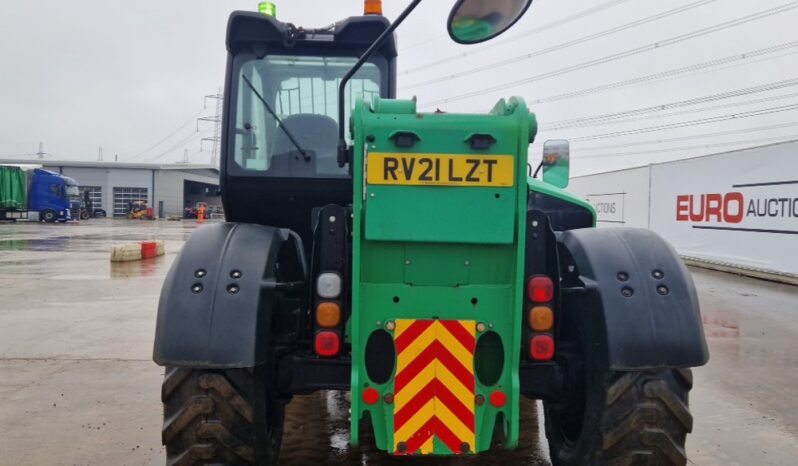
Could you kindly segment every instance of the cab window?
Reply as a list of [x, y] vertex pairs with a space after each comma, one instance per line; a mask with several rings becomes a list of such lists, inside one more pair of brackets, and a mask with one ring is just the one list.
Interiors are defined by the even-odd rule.
[[[250, 58], [241, 64], [238, 75], [234, 118], [233, 159], [236, 165], [242, 169], [276, 177], [347, 177], [347, 168], [338, 167], [337, 158], [338, 122], [338, 89], [341, 79], [356, 61], [355, 57], [320, 57], [275, 55], [260, 59]], [[375, 63], [366, 63], [346, 87], [346, 122], [358, 97], [369, 100], [380, 93], [382, 78], [381, 70]]]

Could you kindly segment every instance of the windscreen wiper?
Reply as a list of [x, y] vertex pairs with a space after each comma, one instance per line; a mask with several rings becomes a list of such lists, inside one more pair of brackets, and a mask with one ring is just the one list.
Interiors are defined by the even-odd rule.
[[278, 125], [283, 131], [302, 156], [305, 161], [309, 162], [311, 159], [310, 155], [303, 149], [301, 147], [297, 141], [268, 103], [256, 89], [248, 78], [242, 74], [241, 76], [251, 90], [263, 104], [266, 109], [278, 123]]

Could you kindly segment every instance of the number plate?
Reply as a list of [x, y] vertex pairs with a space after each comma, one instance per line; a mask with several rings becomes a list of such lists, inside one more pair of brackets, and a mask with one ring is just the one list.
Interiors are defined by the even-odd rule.
[[510, 155], [468, 155], [369, 153], [367, 167], [367, 183], [373, 185], [412, 185], [510, 187], [514, 185], [514, 157]]

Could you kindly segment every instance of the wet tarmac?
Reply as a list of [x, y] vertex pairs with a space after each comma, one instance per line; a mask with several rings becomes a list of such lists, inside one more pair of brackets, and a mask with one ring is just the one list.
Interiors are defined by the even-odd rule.
[[[193, 222], [157, 222], [98, 219], [72, 225], [0, 224], [0, 444], [0, 465], [163, 465], [164, 455], [160, 442], [161, 406], [159, 398], [162, 369], [150, 362], [156, 305], [161, 282], [175, 255], [195, 226]], [[690, 396], [696, 423], [686, 449], [693, 465], [798, 465], [798, 288], [697, 269], [693, 272], [698, 286], [712, 358], [708, 366], [695, 370], [695, 387]], [[395, 459], [366, 446], [353, 451], [348, 445], [348, 394], [324, 392], [295, 398], [289, 407], [281, 464], [436, 465], [549, 465], [548, 453], [536, 402], [522, 403], [522, 447], [514, 451], [499, 451], [471, 459]], [[167, 256], [146, 261], [121, 264], [109, 263], [110, 245], [146, 239], [165, 239]]]

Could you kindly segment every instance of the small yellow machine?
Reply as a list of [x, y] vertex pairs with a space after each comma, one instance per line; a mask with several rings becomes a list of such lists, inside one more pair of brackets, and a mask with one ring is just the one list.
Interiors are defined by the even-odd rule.
[[146, 201], [132, 201], [129, 205], [127, 216], [128, 219], [140, 219], [138, 220], [154, 219], [153, 213], [152, 209], [147, 207]]

